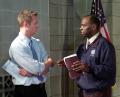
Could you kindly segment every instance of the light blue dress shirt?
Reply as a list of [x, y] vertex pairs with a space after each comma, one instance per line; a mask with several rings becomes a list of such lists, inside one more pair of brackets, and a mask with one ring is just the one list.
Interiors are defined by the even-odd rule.
[[[17, 63], [18, 66], [22, 67], [28, 71], [29, 72], [36, 75], [36, 74], [40, 73], [38, 74], [42, 73], [45, 67], [44, 63], [45, 61], [48, 57], [46, 50], [45, 51], [44, 47], [39, 39], [34, 39], [36, 38], [31, 37], [31, 39], [23, 35], [21, 32], [19, 34], [14, 40], [11, 44], [9, 51], [10, 58], [16, 63]], [[13, 83], [16, 85], [23, 85], [28, 86], [32, 84], [36, 84], [43, 83], [46, 81], [46, 76], [44, 75], [42, 75], [44, 79], [41, 81], [42, 80], [38, 80], [37, 76], [28, 77], [24, 77], [26, 78], [24, 83], [22, 80], [21, 82], [16, 80], [16, 79], [13, 78]], [[32, 40], [33, 44], [35, 48], [36, 53], [37, 51], [38, 60], [35, 60], [33, 57], [31, 49], [29, 45], [30, 41], [31, 40]]]

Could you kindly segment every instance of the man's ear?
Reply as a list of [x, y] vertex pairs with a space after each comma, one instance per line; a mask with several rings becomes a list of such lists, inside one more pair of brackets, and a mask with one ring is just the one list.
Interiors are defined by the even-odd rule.
[[25, 21], [23, 21], [23, 26], [26, 27], [28, 26], [28, 23]]
[[23, 27], [24, 26], [26, 30], [28, 30], [30, 25], [29, 26], [28, 22], [24, 21], [23, 23]]

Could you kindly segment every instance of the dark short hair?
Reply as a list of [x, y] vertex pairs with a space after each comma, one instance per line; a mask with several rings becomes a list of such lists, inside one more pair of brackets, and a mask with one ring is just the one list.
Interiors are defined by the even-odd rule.
[[82, 18], [89, 17], [91, 24], [95, 24], [97, 26], [97, 30], [101, 29], [100, 28], [100, 20], [94, 15], [87, 15]]

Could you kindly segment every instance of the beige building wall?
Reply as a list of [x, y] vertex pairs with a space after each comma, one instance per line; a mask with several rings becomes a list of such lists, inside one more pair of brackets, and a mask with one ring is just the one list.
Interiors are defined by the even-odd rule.
[[117, 64], [117, 73], [116, 84], [113, 88], [113, 94], [114, 96], [112, 97], [120, 97], [120, 0], [113, 0], [111, 6], [112, 4], [112, 39], [116, 49]]
[[[50, 55], [57, 61], [66, 56], [70, 54], [74, 53], [74, 40], [73, 23], [73, 0], [50, 0], [49, 3], [49, 22], [50, 40]], [[75, 87], [73, 80], [70, 80], [66, 68], [62, 67], [55, 66], [54, 70], [51, 72], [50, 83], [51, 88], [50, 92], [52, 96], [53, 97], [75, 97], [73, 96], [77, 95], [74, 90], [74, 85]]]

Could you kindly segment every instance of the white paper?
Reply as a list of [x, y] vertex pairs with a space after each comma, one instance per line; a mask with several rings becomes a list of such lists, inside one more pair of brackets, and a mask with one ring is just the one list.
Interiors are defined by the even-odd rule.
[[17, 80], [21, 82], [21, 81], [24, 82], [26, 81], [27, 77], [24, 77], [19, 74], [19, 68], [16, 64], [9, 60], [1, 67], [13, 77]]

